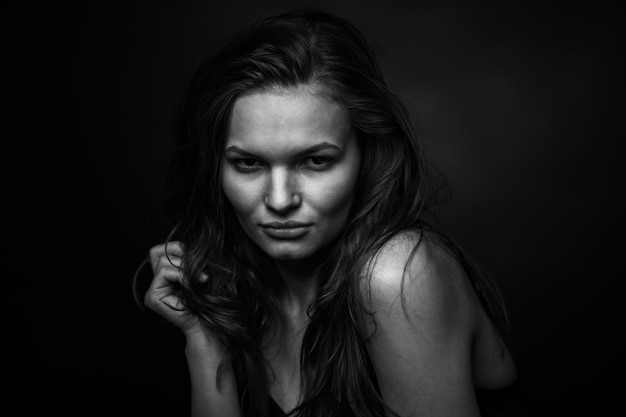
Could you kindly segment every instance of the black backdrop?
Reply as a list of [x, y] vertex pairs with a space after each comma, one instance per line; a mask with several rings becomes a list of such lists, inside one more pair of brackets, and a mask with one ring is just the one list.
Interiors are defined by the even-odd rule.
[[[621, 375], [623, 353], [619, 257], [623, 249], [621, 144], [623, 105], [619, 68], [624, 55], [618, 10], [604, 5], [531, 6], [523, 2], [485, 2], [469, 6], [460, 2], [348, 1], [228, 1], [85, 2], [74, 5], [49, 4], [46, 22], [33, 22], [29, 5], [6, 5], [2, 24], [7, 91], [12, 91], [12, 108], [25, 110], [26, 118], [4, 142], [16, 146], [20, 162], [4, 176], [17, 216], [8, 219], [10, 277], [6, 336], [18, 415], [33, 415], [35, 409], [61, 410], [68, 414], [188, 415], [188, 383], [181, 336], [172, 327], [139, 310], [132, 299], [131, 277], [150, 246], [162, 241], [166, 232], [162, 202], [172, 108], [197, 64], [234, 30], [261, 17], [299, 4], [320, 6], [353, 20], [379, 49], [392, 85], [405, 99], [423, 133], [429, 155], [449, 177], [454, 195], [439, 211], [447, 231], [490, 270], [502, 288], [510, 309], [514, 351], [519, 365], [524, 397], [532, 415], [603, 414], [616, 402], [624, 384], [610, 375]], [[25, 140], [36, 125], [46, 128], [39, 142]], [[26, 35], [45, 24], [45, 38]], [[47, 108], [43, 109], [43, 79], [47, 79]], [[4, 159], [15, 163], [12, 149]]]

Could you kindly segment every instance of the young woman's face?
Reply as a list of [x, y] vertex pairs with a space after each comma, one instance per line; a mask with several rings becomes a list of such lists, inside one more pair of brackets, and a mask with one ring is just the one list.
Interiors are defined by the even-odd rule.
[[296, 90], [266, 90], [252, 92], [238, 98], [234, 105], [226, 145], [222, 176], [223, 189], [247, 235], [265, 252], [275, 260], [303, 260], [315, 254], [333, 240], [345, 225], [352, 201], [360, 166], [360, 153], [355, 136], [345, 112], [337, 104], [303, 87]]

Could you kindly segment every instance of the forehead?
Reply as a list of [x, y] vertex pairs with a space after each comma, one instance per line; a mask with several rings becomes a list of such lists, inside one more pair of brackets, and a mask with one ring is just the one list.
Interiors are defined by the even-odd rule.
[[264, 149], [274, 151], [296, 147], [313, 145], [317, 142], [328, 141], [341, 145], [351, 136], [352, 130], [346, 111], [338, 104], [316, 89], [306, 86], [292, 89], [282, 89], [276, 88], [253, 91], [239, 97], [234, 104], [230, 122], [226, 146], [239, 146]]

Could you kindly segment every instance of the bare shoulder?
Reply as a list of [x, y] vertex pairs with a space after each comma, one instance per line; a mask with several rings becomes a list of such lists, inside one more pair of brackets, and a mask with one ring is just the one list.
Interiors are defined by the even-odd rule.
[[395, 236], [386, 243], [370, 261], [367, 297], [372, 314], [373, 324], [368, 341], [368, 349], [385, 403], [400, 415], [459, 416], [478, 416], [479, 412], [474, 392], [472, 373], [472, 337], [476, 323], [474, 305], [471, 301], [471, 290], [461, 268], [445, 250], [420, 234], [407, 232]]
[[416, 232], [407, 232], [395, 236], [386, 243], [370, 261], [367, 297], [373, 320], [368, 347], [385, 401], [403, 415], [470, 416], [478, 414], [474, 386], [493, 388], [505, 386], [513, 376], [511, 360], [501, 358], [502, 343], [495, 329], [490, 323], [471, 283], [461, 265], [445, 248], [431, 239]]
[[[471, 321], [475, 315], [472, 297], [473, 290], [460, 265], [445, 249], [419, 232], [405, 232], [395, 236], [386, 243], [371, 261], [369, 267], [369, 296], [373, 307], [380, 312], [400, 302], [406, 311], [409, 320], [425, 319], [436, 320], [431, 324], [439, 326], [443, 324], [471, 326]], [[438, 321], [444, 319], [444, 324]]]

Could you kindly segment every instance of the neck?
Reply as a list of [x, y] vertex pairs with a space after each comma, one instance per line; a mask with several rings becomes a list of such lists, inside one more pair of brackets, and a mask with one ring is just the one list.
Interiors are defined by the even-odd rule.
[[318, 256], [312, 259], [293, 261], [276, 261], [276, 266], [281, 276], [285, 289], [283, 301], [285, 312], [289, 315], [304, 316], [309, 305], [315, 298], [318, 289], [319, 275], [319, 266], [320, 264]]

